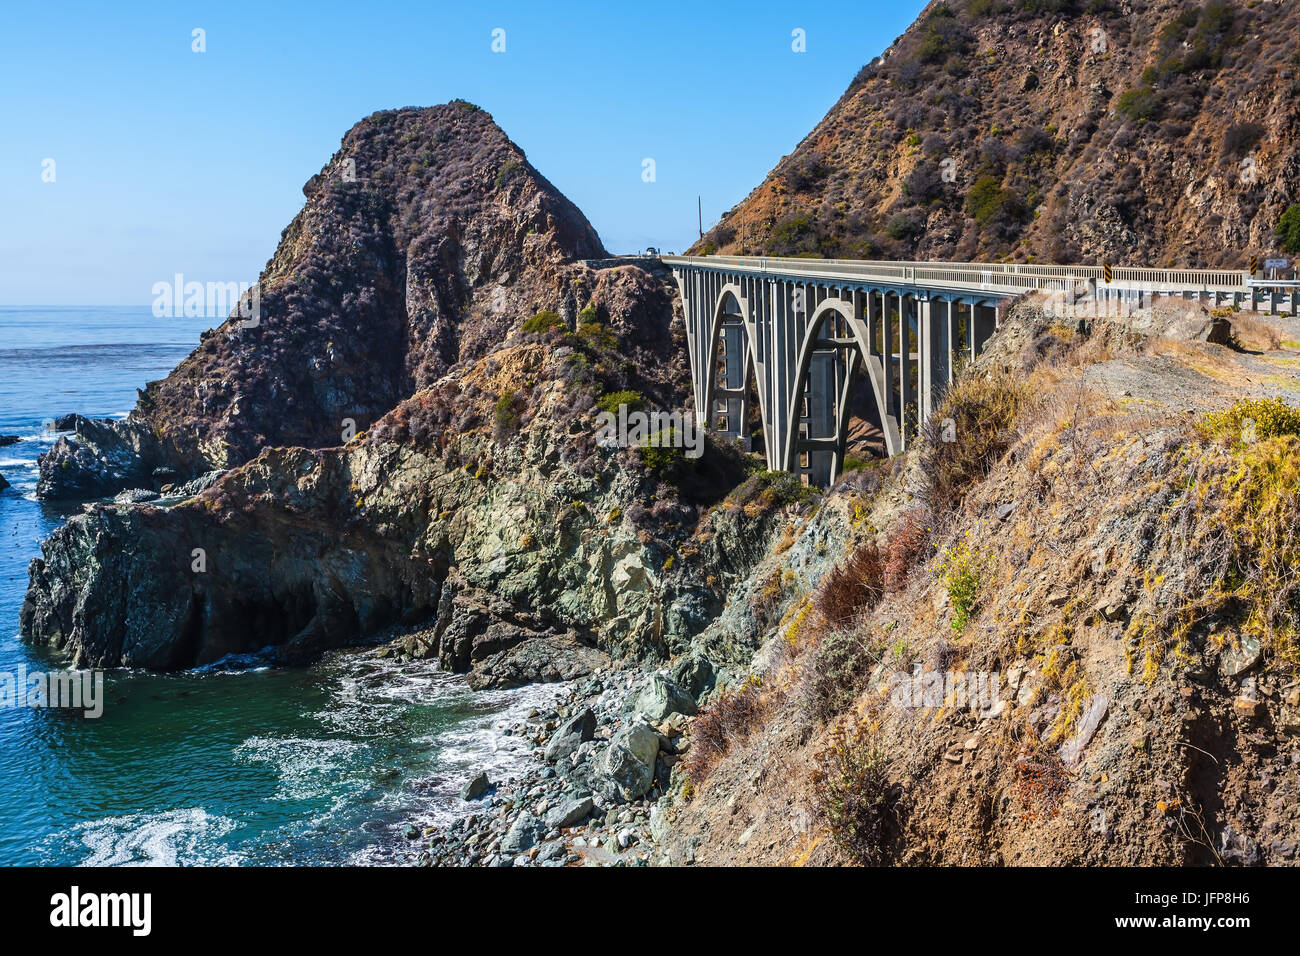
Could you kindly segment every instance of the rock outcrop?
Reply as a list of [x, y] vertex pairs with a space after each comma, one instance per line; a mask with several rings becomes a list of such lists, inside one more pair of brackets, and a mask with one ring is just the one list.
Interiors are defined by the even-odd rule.
[[[738, 509], [720, 509], [701, 518], [690, 483], [728, 487], [743, 474], [739, 458], [721, 449], [699, 461], [720, 470], [702, 482], [685, 459], [673, 474], [653, 474], [635, 451], [597, 448], [592, 403], [597, 376], [625, 373], [621, 353], [552, 329], [538, 341], [505, 349], [472, 363], [411, 399], [346, 446], [332, 449], [274, 448], [214, 481], [192, 498], [165, 508], [153, 502], [94, 505], [53, 534], [34, 563], [20, 623], [27, 639], [60, 650], [78, 665], [180, 668], [270, 647], [281, 661], [297, 661], [330, 647], [432, 623], [407, 642], [406, 653], [437, 657], [450, 669], [469, 672], [476, 687], [581, 677], [611, 655], [659, 658], [681, 650], [720, 608], [720, 591], [764, 551], [777, 512], [751, 517]], [[654, 381], [618, 379], [607, 387], [640, 384], [649, 391]], [[570, 379], [575, 363], [594, 381]]]
[[25, 639], [59, 650], [77, 665], [176, 669], [259, 650], [291, 663], [341, 644], [397, 636], [391, 654], [436, 658], [481, 688], [581, 677], [615, 657], [664, 657], [682, 650], [721, 608], [720, 596], [764, 551], [779, 509], [707, 511], [750, 467], [736, 449], [717, 448], [697, 462], [669, 451], [647, 462], [636, 449], [597, 448], [595, 415], [606, 398], [672, 411], [688, 403], [685, 345], [668, 272], [647, 261], [634, 266], [574, 261], [604, 253], [586, 219], [533, 170], [485, 113], [465, 103], [374, 115], [349, 132], [338, 155], [306, 186], [307, 205], [287, 230], [260, 283], [261, 317], [255, 327], [233, 315], [164, 381], [150, 385], [125, 423], [69, 419], [72, 431], [41, 461], [41, 493], [50, 496], [101, 497], [120, 492], [112, 505], [94, 504], [53, 535], [32, 567], [20, 623]]
[[459, 362], [476, 359], [498, 348], [528, 315], [554, 308], [573, 320], [581, 304], [573, 301], [573, 260], [605, 255], [598, 237], [582, 213], [541, 176], [483, 110], [458, 100], [439, 107], [378, 112], [350, 129], [332, 160], [305, 185], [306, 205], [288, 227], [259, 281], [256, 317], [236, 311], [166, 378], [145, 388], [126, 422], [73, 421], [76, 433], [43, 456], [39, 494], [49, 498], [100, 496], [153, 479], [155, 469], [169, 468], [182, 479], [246, 462], [271, 445], [325, 447], [341, 443], [349, 433], [366, 429], [406, 397], [431, 384]]

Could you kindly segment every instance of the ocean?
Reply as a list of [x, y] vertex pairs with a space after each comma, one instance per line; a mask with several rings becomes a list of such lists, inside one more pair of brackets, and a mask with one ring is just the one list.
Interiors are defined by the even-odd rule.
[[[457, 794], [467, 779], [483, 768], [496, 780], [508, 776], [533, 759], [525, 742], [498, 729], [562, 693], [557, 685], [474, 694], [460, 677], [440, 672], [432, 662], [396, 663], [380, 659], [372, 649], [336, 652], [301, 670], [274, 668], [254, 656], [219, 662], [202, 670], [163, 675], [123, 671], [106, 674], [104, 715], [94, 720], [72, 711], [0, 706], [0, 865], [309, 865], [398, 864], [414, 861], [417, 846], [401, 836], [405, 825], [438, 826], [469, 810]], [[0, 471], [13, 487], [0, 491], [0, 673], [53, 671], [63, 665], [18, 639], [18, 617], [27, 582], [27, 567], [43, 539], [81, 507], [36, 500], [36, 457], [58, 437], [46, 425], [69, 411], [92, 417], [124, 417], [144, 383], [164, 376], [196, 345], [209, 320], [157, 319], [146, 307], [0, 307], [0, 435], [19, 435], [19, 443], [0, 448]]]

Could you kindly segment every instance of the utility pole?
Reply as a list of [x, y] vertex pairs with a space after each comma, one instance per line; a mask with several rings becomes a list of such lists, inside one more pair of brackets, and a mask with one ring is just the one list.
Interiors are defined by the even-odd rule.
[[702, 241], [703, 236], [702, 221], [702, 196], [697, 195], [697, 205], [698, 219], [699, 237]]

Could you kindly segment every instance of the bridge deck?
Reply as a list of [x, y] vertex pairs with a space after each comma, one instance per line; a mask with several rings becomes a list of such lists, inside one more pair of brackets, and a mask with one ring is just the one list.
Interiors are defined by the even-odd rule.
[[1121, 266], [1112, 267], [1112, 282], [1105, 283], [1104, 266], [880, 261], [794, 258], [785, 257], [665, 256], [661, 259], [671, 267], [689, 267], [821, 282], [874, 283], [885, 285], [1006, 296], [1035, 291], [1074, 291], [1084, 284], [1095, 283], [1098, 288], [1149, 293], [1245, 293], [1251, 276], [1247, 271], [1223, 270], [1161, 269]]

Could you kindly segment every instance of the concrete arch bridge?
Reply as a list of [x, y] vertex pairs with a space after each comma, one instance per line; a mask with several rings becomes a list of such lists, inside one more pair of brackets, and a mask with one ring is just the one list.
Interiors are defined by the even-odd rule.
[[885, 262], [784, 258], [664, 256], [663, 261], [673, 270], [684, 306], [696, 414], [712, 431], [752, 443], [760, 440], [769, 469], [793, 472], [819, 487], [833, 482], [843, 469], [848, 430], [855, 411], [879, 429], [886, 454], [901, 453], [933, 411], [958, 369], [979, 355], [1012, 300], [1031, 291], [1059, 295], [1068, 303], [1091, 302], [1105, 312], [1141, 296], [1174, 295], [1213, 303], [1260, 301], [1251, 274], [1241, 271], [964, 263]]

